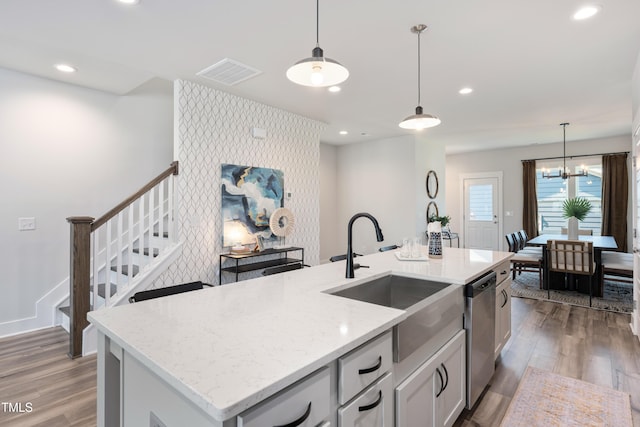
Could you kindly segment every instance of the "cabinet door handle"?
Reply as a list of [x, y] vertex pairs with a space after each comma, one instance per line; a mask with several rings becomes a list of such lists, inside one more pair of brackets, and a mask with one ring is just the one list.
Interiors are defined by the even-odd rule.
[[508, 295], [507, 293], [503, 288], [502, 293], [504, 298], [504, 302], [501, 306], [502, 309], [507, 303], [508, 301]]
[[444, 390], [444, 380], [440, 371], [437, 367], [436, 370], [436, 372], [438, 375], [440, 379], [441, 387], [439, 391], [436, 395], [436, 398], [440, 396]]
[[298, 419], [293, 421], [293, 422], [286, 424], [275, 426], [273, 427], [295, 427], [299, 426], [305, 422], [309, 416], [311, 412], [311, 410], [312, 402], [309, 402], [306, 412]]
[[368, 374], [377, 370], [381, 367], [382, 361], [381, 355], [380, 357], [379, 355], [378, 361], [376, 365], [369, 368], [361, 369], [358, 371], [360, 375]]
[[378, 406], [381, 402], [382, 398], [382, 394], [381, 390], [379, 390], [378, 397], [375, 402], [372, 403], [364, 406], [359, 406], [358, 408], [359, 412], [362, 412], [367, 411], [373, 409]]
[[445, 373], [445, 383], [442, 389], [443, 391], [447, 388], [449, 379], [448, 374], [448, 372], [445, 365], [442, 363], [441, 362], [441, 367], [442, 367]]
[[508, 271], [504, 270], [502, 271], [501, 271], [500, 275], [505, 275], [508, 273], [506, 272]]

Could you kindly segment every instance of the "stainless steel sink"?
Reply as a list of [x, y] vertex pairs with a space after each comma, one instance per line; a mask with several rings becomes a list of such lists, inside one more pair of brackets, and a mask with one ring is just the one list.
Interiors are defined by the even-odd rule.
[[446, 283], [424, 280], [393, 275], [389, 275], [381, 278], [375, 279], [356, 286], [332, 293], [332, 294], [348, 298], [371, 303], [388, 307], [406, 310], [415, 304], [435, 294], [450, 285]]
[[434, 354], [454, 333], [463, 328], [464, 299], [462, 286], [440, 282], [406, 277], [391, 274], [378, 278], [344, 289], [328, 292], [333, 295], [407, 311], [409, 316], [393, 328], [393, 344], [394, 362], [399, 362], [410, 356], [413, 352], [426, 344], [433, 349]]

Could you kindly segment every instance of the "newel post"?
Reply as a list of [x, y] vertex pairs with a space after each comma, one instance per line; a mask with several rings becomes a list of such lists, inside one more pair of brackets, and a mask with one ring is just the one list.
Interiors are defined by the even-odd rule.
[[82, 356], [82, 341], [83, 331], [88, 324], [87, 314], [90, 310], [90, 285], [91, 229], [95, 218], [89, 217], [70, 217], [66, 219], [70, 224], [70, 273], [69, 277], [70, 287], [70, 342], [69, 357], [74, 358]]

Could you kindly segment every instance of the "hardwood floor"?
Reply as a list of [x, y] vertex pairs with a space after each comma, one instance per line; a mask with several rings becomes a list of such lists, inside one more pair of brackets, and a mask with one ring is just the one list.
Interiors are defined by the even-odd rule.
[[630, 315], [602, 311], [556, 303], [518, 298], [512, 298], [512, 336], [502, 352], [496, 366], [496, 371], [484, 395], [473, 410], [463, 412], [454, 425], [458, 427], [482, 427], [499, 426], [527, 366], [532, 366], [574, 378], [624, 391], [630, 394], [634, 424], [640, 427], [640, 341], [630, 332]]
[[[463, 412], [454, 425], [460, 427], [486, 427], [499, 425], [521, 378], [528, 365], [631, 393], [634, 425], [640, 426], [640, 340], [632, 335], [629, 326], [630, 316], [549, 302], [512, 298], [512, 337], [503, 350], [489, 388], [473, 410]], [[93, 356], [71, 360], [67, 356], [69, 335], [59, 327], [46, 330], [0, 339], [0, 402], [21, 403], [24, 411], [28, 402], [32, 404], [32, 411], [23, 413], [10, 412], [4, 403], [0, 407], [0, 427], [42, 427], [96, 426], [96, 358]]]
[[[0, 427], [27, 427], [44, 426], [49, 427], [96, 426], [96, 355], [72, 360], [68, 358], [69, 334], [61, 328], [57, 327], [26, 334], [0, 339], [0, 409]], [[30, 405], [31, 411], [27, 412]]]

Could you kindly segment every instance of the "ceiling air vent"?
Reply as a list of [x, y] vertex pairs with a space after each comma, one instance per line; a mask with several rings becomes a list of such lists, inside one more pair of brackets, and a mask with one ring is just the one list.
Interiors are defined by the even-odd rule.
[[196, 74], [197, 75], [226, 85], [231, 86], [253, 77], [262, 73], [261, 71], [231, 59], [225, 58], [217, 63], [204, 69]]

